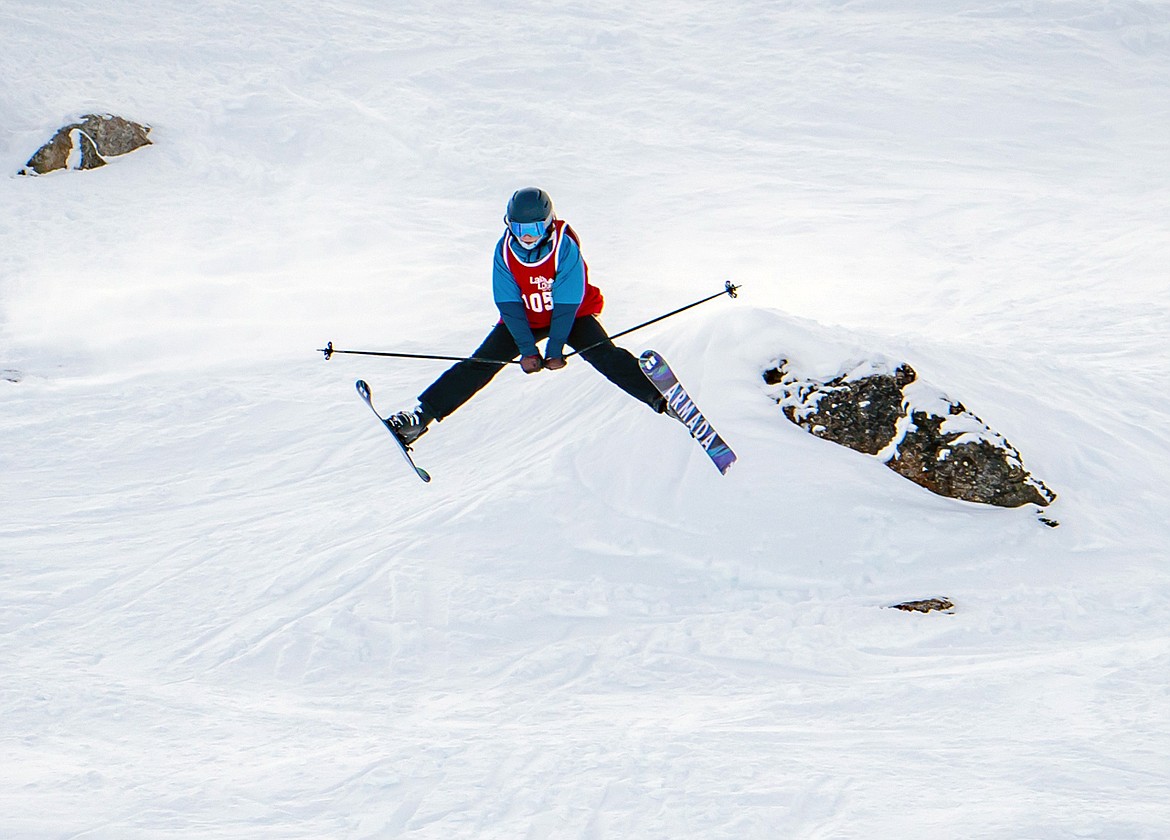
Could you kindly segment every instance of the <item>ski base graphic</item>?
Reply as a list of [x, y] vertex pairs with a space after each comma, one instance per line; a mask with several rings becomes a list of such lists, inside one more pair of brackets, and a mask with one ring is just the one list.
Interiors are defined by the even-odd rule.
[[663, 357], [655, 351], [648, 350], [640, 356], [639, 363], [642, 371], [647, 378], [666, 399], [670, 413], [679, 420], [708, 455], [721, 474], [726, 474], [737, 458], [735, 454], [697, 407]]

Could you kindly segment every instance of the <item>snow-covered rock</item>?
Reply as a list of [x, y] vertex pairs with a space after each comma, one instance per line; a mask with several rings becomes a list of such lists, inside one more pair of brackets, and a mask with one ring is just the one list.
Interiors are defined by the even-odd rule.
[[1003, 437], [962, 405], [918, 381], [917, 373], [906, 363], [891, 369], [881, 361], [857, 365], [826, 382], [794, 371], [786, 361], [764, 372], [765, 383], [776, 386], [775, 398], [787, 418], [816, 436], [880, 458], [895, 472], [942, 496], [1012, 508], [1030, 504], [1046, 506], [1056, 499], [1056, 495], [1024, 468], [1019, 451]]
[[88, 114], [76, 122], [64, 126], [58, 130], [50, 140], [33, 154], [19, 174], [36, 175], [64, 169], [79, 170], [93, 169], [106, 165], [107, 158], [122, 155], [152, 143], [149, 138], [150, 128], [111, 114]]

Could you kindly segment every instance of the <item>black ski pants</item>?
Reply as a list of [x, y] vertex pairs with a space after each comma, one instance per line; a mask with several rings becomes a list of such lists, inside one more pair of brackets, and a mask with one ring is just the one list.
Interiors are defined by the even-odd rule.
[[[520, 354], [514, 339], [504, 323], [500, 322], [492, 330], [473, 355], [477, 359], [494, 360], [485, 362], [471, 361], [458, 362], [446, 371], [420, 395], [419, 402], [425, 411], [440, 420], [450, 415], [487, 384], [506, 365], [493, 363], [515, 360]], [[567, 343], [605, 377], [627, 393], [660, 413], [664, 402], [661, 395], [642, 373], [637, 359], [628, 351], [615, 345], [594, 315], [578, 317], [567, 337]], [[533, 329], [537, 341], [548, 337], [546, 329]]]

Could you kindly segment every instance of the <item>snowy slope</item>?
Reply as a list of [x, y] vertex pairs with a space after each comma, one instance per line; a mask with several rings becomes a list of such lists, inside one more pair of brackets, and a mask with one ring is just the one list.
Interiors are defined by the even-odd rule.
[[[0, 166], [12, 174], [65, 119], [103, 109], [151, 124], [156, 144], [92, 172], [0, 179], [0, 371], [0, 576], [0, 836], [16, 838], [884, 837], [1157, 838], [1170, 834], [1170, 577], [1167, 573], [1170, 265], [1170, 8], [1147, 2], [845, 3], [476, 4], [277, 3], [6, 3], [0, 9]], [[681, 430], [624, 397], [577, 359], [564, 372], [523, 378], [513, 369], [420, 442], [416, 455], [436, 481], [417, 483], [352, 389], [364, 377], [383, 412], [408, 404], [443, 364], [320, 356], [319, 346], [468, 353], [492, 323], [488, 266], [507, 195], [532, 182], [546, 187], [580, 233], [614, 331], [715, 292], [730, 278], [744, 290], [622, 340], [664, 352], [740, 458], [723, 478]], [[1029, 510], [988, 509], [932, 496], [871, 459], [810, 437], [783, 420], [759, 375], [779, 357], [831, 373], [870, 356], [904, 361], [1011, 439], [1031, 469], [1060, 495], [1050, 530]], [[906, 614], [883, 606], [942, 594], [958, 604], [953, 615]]]

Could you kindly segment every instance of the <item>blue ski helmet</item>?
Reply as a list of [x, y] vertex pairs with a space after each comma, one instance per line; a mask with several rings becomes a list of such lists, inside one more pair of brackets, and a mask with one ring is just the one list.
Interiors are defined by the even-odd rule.
[[544, 190], [533, 187], [527, 187], [515, 192], [508, 203], [504, 221], [515, 240], [519, 241], [522, 236], [536, 237], [536, 242], [524, 247], [534, 247], [544, 240], [552, 230], [552, 223], [556, 218], [552, 199]]

